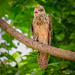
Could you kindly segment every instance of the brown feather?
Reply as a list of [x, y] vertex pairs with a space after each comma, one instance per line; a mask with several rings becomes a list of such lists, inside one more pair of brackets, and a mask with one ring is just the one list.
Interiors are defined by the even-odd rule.
[[49, 37], [49, 43], [47, 44], [51, 45], [53, 32], [52, 31], [52, 21], [50, 16], [48, 14], [49, 20], [50, 18], [49, 25], [49, 35], [48, 33]]
[[[42, 9], [44, 10], [38, 14], [35, 14], [34, 16], [32, 28], [33, 28], [32, 32], [33, 34], [33, 38], [44, 44], [48, 44], [51, 45], [52, 33], [52, 22], [50, 17], [48, 17], [50, 16], [46, 14], [44, 8], [42, 6], [38, 6], [34, 8], [36, 9], [33, 11], [37, 10]], [[46, 68], [48, 64], [48, 54], [47, 54], [40, 52], [39, 51], [38, 63], [40, 68]]]
[[48, 54], [47, 54], [40, 52], [39, 53], [38, 63], [40, 68], [47, 68], [48, 62]]

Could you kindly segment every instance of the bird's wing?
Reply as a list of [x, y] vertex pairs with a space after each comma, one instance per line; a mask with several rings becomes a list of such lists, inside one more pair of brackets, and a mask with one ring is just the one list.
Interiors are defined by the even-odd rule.
[[[37, 29], [38, 28], [34, 25], [36, 24], [32, 24], [32, 29], [33, 39], [34, 39], [38, 41]], [[35, 27], [35, 28], [34, 29], [34, 27]]]
[[34, 32], [35, 34], [33, 25], [32, 23], [32, 32], [33, 38], [34, 40], [34, 34], [35, 36]]
[[33, 23], [31, 29], [32, 27], [32, 34], [34, 34], [34, 32]]
[[50, 16], [48, 14], [49, 20], [49, 32], [48, 37], [49, 35], [48, 40], [49, 43], [47, 44], [51, 45], [52, 37], [53, 33], [52, 32], [52, 21]]

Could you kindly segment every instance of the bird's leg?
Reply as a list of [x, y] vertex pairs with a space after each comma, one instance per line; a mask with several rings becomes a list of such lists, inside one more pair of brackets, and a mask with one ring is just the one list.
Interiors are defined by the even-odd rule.
[[32, 38], [35, 40], [37, 40], [37, 38]]
[[47, 44], [46, 43], [46, 35], [45, 38], [43, 45]]
[[37, 33], [34, 33], [33, 39], [36, 40], [37, 40]]
[[33, 38], [35, 41], [38, 40], [37, 36], [34, 36]]

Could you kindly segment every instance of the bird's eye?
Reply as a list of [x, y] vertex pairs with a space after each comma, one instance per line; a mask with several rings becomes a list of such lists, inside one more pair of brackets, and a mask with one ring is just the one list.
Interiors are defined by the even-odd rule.
[[38, 11], [43, 11], [43, 9], [39, 9]]

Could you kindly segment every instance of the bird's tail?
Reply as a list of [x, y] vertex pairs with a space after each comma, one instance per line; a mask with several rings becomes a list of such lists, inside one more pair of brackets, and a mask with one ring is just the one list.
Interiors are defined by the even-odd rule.
[[47, 68], [48, 62], [48, 54], [40, 52], [39, 53], [38, 63], [40, 68]]

